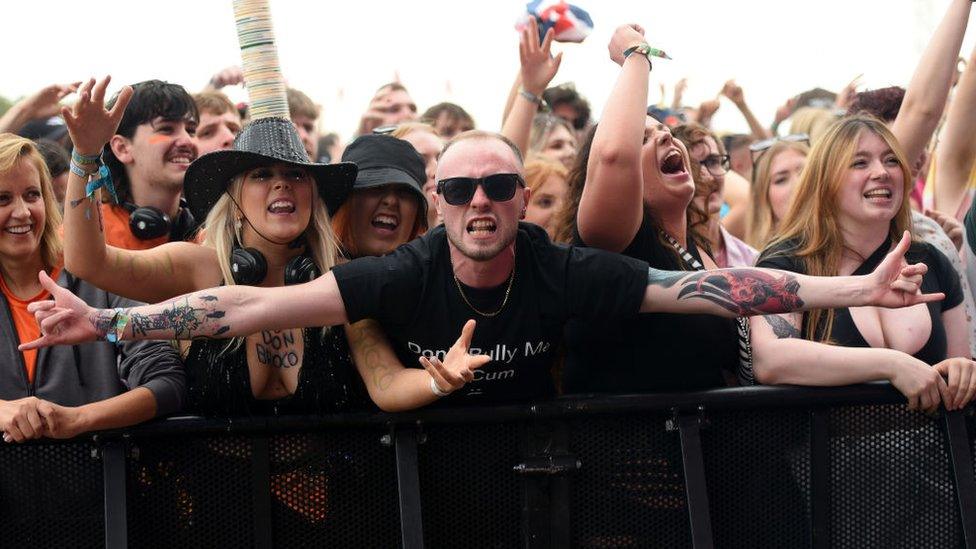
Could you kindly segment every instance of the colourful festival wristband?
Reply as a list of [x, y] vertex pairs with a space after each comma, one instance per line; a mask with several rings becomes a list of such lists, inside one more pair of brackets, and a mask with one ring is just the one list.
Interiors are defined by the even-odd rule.
[[77, 149], [72, 149], [71, 156], [72, 161], [76, 162], [77, 164], [84, 165], [101, 164], [101, 154], [91, 155], [83, 155], [77, 152]]
[[129, 320], [129, 315], [121, 308], [116, 308], [114, 315], [105, 336], [106, 341], [117, 344], [121, 344], [124, 332]]

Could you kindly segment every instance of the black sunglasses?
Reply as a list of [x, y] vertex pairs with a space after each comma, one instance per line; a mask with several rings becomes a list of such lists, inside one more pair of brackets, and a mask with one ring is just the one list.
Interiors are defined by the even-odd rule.
[[491, 174], [483, 178], [457, 177], [440, 180], [437, 184], [437, 193], [442, 195], [444, 199], [448, 204], [457, 206], [469, 203], [472, 199], [476, 191], [478, 185], [480, 185], [489, 199], [495, 202], [503, 202], [512, 199], [518, 185], [525, 186], [525, 182], [520, 175], [512, 173]]

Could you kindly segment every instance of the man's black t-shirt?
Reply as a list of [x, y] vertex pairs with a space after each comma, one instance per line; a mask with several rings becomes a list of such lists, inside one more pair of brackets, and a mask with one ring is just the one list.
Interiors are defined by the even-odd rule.
[[964, 226], [968, 244], [968, 245], [975, 256], [976, 254], [976, 198], [974, 198], [971, 205], [964, 218]]
[[[738, 363], [739, 350], [736, 321], [712, 315], [689, 315], [665, 313], [648, 313], [625, 319], [614, 319], [597, 324], [573, 321], [567, 325], [566, 336], [567, 355], [562, 388], [568, 393], [677, 391], [726, 386], [723, 370], [734, 376]], [[624, 255], [647, 261], [651, 267], [664, 270], [692, 270], [690, 266], [682, 264], [661, 241], [656, 230], [646, 215], [634, 239], [624, 251]], [[696, 247], [691, 245], [688, 250], [696, 259], [701, 260]], [[577, 233], [576, 244], [585, 245]]]
[[[913, 243], [906, 255], [906, 260], [910, 263], [924, 262], [929, 268], [922, 280], [921, 289], [922, 293], [944, 292], [946, 296], [944, 300], [927, 304], [931, 322], [931, 332], [927, 341], [914, 357], [929, 364], [935, 364], [945, 359], [947, 352], [947, 337], [940, 313], [958, 306], [962, 302], [963, 297], [958, 275], [947, 258], [930, 243]], [[806, 268], [802, 259], [793, 253], [797, 246], [796, 242], [784, 242], [764, 250], [757, 263], [757, 267], [771, 268], [806, 274]], [[856, 326], [848, 308], [834, 309], [834, 318], [829, 338], [832, 343], [848, 347], [870, 347]], [[852, 275], [865, 275], [870, 273], [879, 265], [891, 248], [890, 242], [885, 242], [854, 271]], [[808, 315], [804, 313], [801, 333], [806, 334]]]
[[[369, 317], [380, 321], [403, 365], [421, 368], [418, 359], [421, 355], [442, 358], [457, 339], [467, 319], [477, 320], [470, 353], [491, 355], [492, 361], [475, 371], [475, 380], [442, 401], [460, 403], [516, 401], [552, 396], [555, 391], [550, 369], [566, 320], [574, 316], [596, 325], [609, 319], [635, 315], [639, 310], [647, 284], [647, 264], [612, 253], [551, 244], [544, 230], [522, 222], [517, 235], [514, 279], [508, 301], [497, 316], [487, 318], [473, 311], [463, 299], [454, 280], [445, 228], [437, 227], [424, 236], [402, 246], [388, 256], [357, 259], [333, 269], [350, 323]], [[464, 289], [466, 298], [482, 312], [496, 311], [503, 300], [507, 282], [491, 290]]]

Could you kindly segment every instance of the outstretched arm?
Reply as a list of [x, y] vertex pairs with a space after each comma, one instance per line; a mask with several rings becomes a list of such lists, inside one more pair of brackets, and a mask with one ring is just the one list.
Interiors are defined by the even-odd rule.
[[965, 211], [962, 207], [976, 156], [976, 49], [974, 49], [962, 74], [952, 102], [949, 107], [944, 132], [936, 153], [938, 182], [935, 188], [935, 207], [940, 210], [961, 220], [965, 215]]
[[692, 272], [649, 270], [648, 284], [640, 312], [661, 312], [695, 314], [711, 314], [728, 317], [749, 316], [808, 310], [863, 306], [900, 307], [944, 299], [943, 293], [919, 294], [922, 276], [928, 270], [924, 264], [906, 265], [904, 255], [912, 242], [907, 231], [902, 239], [870, 275], [817, 277], [770, 269], [754, 268], [739, 268]]
[[33, 303], [29, 306], [41, 328], [41, 338], [20, 346], [20, 351], [53, 345], [78, 343], [103, 339], [143, 339], [182, 340], [198, 338], [227, 338], [247, 335], [266, 330], [279, 330], [301, 327], [338, 325], [346, 322], [346, 312], [334, 275], [330, 272], [307, 284], [270, 288], [232, 285], [190, 293], [160, 304], [140, 306], [121, 310], [92, 308], [69, 291], [58, 286], [42, 271], [39, 276], [43, 287], [52, 293], [54, 300]]
[[593, 139], [584, 187], [577, 215], [578, 230], [583, 240], [590, 246], [615, 252], [625, 249], [639, 229], [643, 216], [643, 181], [640, 156], [645, 127], [648, 90], [648, 60], [638, 54], [624, 58], [624, 50], [644, 42], [643, 29], [636, 25], [625, 25], [617, 28], [608, 47], [613, 61], [623, 67], [610, 95]]
[[952, 0], [943, 19], [935, 31], [920, 60], [906, 91], [904, 99], [896, 119], [891, 126], [892, 131], [899, 141], [910, 164], [915, 163], [927, 145], [940, 120], [944, 109], [973, 2], [969, 0]]

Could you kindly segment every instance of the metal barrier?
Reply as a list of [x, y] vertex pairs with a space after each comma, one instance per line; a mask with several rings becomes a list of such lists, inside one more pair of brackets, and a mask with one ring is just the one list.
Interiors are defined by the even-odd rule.
[[342, 416], [228, 419], [176, 418], [66, 442], [46, 441], [0, 447], [0, 530], [4, 546], [59, 547], [426, 547], [839, 547], [976, 547], [976, 485], [972, 412], [950, 412], [933, 417], [906, 411], [903, 398], [886, 383], [827, 389], [755, 387], [676, 394], [565, 398], [528, 405]]

